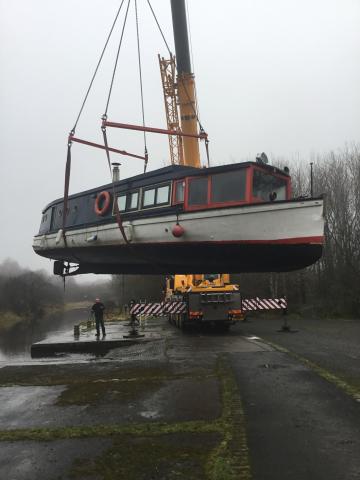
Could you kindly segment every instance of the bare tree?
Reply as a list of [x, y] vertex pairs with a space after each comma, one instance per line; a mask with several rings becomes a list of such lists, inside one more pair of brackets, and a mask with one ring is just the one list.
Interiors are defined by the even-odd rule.
[[[360, 315], [360, 156], [360, 149], [357, 144], [336, 152], [331, 152], [312, 158], [314, 175], [314, 196], [325, 194], [325, 242], [323, 256], [316, 264], [304, 270], [283, 274], [254, 274], [250, 276], [240, 276], [240, 283], [244, 289], [246, 282], [252, 278], [251, 283], [255, 285], [258, 290], [257, 295], [276, 294], [287, 294], [289, 300], [295, 308], [311, 305], [327, 314], [342, 314]], [[288, 163], [292, 177], [293, 197], [310, 196], [310, 161], [306, 163], [297, 161]], [[283, 160], [276, 162], [281, 167], [286, 164]]]

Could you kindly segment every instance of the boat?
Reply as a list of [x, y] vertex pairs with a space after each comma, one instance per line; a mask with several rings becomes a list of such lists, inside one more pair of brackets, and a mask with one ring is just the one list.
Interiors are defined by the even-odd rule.
[[[177, 165], [173, 165], [115, 182], [115, 197], [112, 193], [113, 184], [104, 185], [69, 197], [66, 238], [62, 235], [63, 199], [55, 200], [44, 209], [39, 233], [34, 238], [34, 249], [39, 255], [60, 261], [64, 274], [66, 261], [78, 265], [76, 273], [184, 273], [195, 270], [207, 273], [223, 269], [230, 273], [270, 271], [289, 271], [306, 267], [321, 257], [323, 242], [323, 198], [291, 199], [291, 178], [287, 173], [275, 167], [255, 162], [244, 162], [236, 164], [200, 169]], [[125, 238], [117, 225], [114, 202], [119, 206]]]
[[[268, 164], [266, 155], [262, 154], [253, 162], [245, 162], [199, 168], [198, 138], [207, 140], [207, 135], [196, 125], [193, 99], [193, 78], [189, 60], [184, 38], [184, 22], [185, 8], [182, 0], [172, 0], [176, 52], [178, 59], [178, 77], [187, 83], [184, 89], [186, 97], [181, 115], [182, 119], [181, 129], [163, 130], [123, 125], [121, 127], [167, 134], [182, 139], [184, 158], [179, 163], [123, 179], [118, 179], [118, 165], [113, 166], [113, 182], [69, 196], [65, 187], [64, 198], [53, 201], [43, 209], [40, 229], [33, 242], [33, 249], [39, 255], [55, 260], [53, 273], [64, 276], [89, 273], [106, 274], [186, 274], [190, 272], [210, 273], [217, 271], [233, 273], [250, 272], [282, 272], [305, 268], [321, 258], [324, 239], [323, 197], [292, 198], [290, 174], [288, 168], [281, 169]], [[72, 131], [68, 142], [90, 143], [77, 139]], [[120, 127], [103, 117], [103, 126]], [[104, 135], [106, 154], [115, 150], [109, 148]], [[190, 119], [192, 124], [185, 124]]]

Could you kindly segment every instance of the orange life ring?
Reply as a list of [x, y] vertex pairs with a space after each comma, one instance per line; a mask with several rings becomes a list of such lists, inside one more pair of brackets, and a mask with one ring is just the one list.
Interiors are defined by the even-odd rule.
[[96, 214], [100, 216], [101, 216], [105, 215], [108, 211], [110, 206], [111, 201], [111, 197], [109, 192], [105, 191], [101, 191], [97, 196], [95, 202], [94, 209]]

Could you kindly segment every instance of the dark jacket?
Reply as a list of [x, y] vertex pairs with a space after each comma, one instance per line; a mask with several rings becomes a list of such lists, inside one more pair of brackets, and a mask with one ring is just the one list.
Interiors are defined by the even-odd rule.
[[103, 313], [105, 309], [105, 308], [104, 304], [100, 302], [96, 302], [92, 307], [91, 309], [94, 313], [96, 318], [98, 319], [102, 319], [103, 317]]

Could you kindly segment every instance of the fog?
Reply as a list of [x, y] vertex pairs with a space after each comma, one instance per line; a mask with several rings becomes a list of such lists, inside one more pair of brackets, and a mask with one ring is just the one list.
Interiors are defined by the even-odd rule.
[[[196, 78], [201, 121], [209, 135], [212, 165], [252, 159], [262, 150], [271, 158], [300, 159], [307, 163], [314, 154], [336, 150], [359, 140], [360, 122], [360, 3], [356, 0], [228, 0], [222, 1], [188, 0], [194, 70]], [[41, 211], [48, 202], [62, 196], [63, 189], [67, 134], [72, 127], [120, 1], [107, 0], [49, 2], [44, 0], [0, 0], [0, 90], [1, 214], [0, 261], [8, 257], [16, 259], [21, 265], [51, 271], [51, 263], [33, 253], [31, 244], [40, 222]], [[139, 10], [146, 125], [165, 128], [165, 118], [157, 54], [168, 55], [145, 0], [138, 0]], [[141, 114], [136, 49], [134, 9], [132, 5], [122, 48], [109, 113], [109, 120], [141, 124]], [[105, 57], [77, 130], [78, 137], [101, 143], [100, 119], [104, 111], [120, 30], [119, 25]], [[105, 153], [74, 144], [70, 192], [87, 189], [109, 181]], [[141, 134], [116, 130], [109, 132], [110, 145], [142, 155], [144, 147]], [[148, 135], [147, 140], [150, 157], [149, 170], [168, 164], [168, 138]], [[151, 0], [167, 39], [173, 51], [170, 6], [169, 0]], [[121, 177], [141, 173], [143, 166], [141, 161], [123, 157], [121, 161]]]

